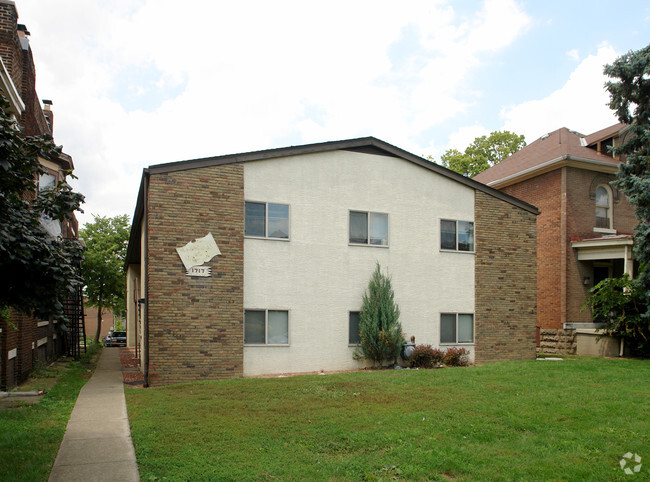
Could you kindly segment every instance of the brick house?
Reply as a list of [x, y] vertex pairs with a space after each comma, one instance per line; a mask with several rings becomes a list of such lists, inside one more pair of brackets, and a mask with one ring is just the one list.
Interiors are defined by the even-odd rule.
[[[42, 107], [35, 89], [35, 70], [32, 51], [28, 39], [29, 33], [24, 25], [17, 24], [18, 15], [14, 1], [0, 0], [0, 91], [10, 104], [9, 110], [24, 135], [31, 136], [47, 134], [52, 135], [54, 119], [50, 101], [44, 101]], [[9, 322], [0, 317], [0, 389], [5, 390], [23, 381], [28, 376], [36, 362], [46, 363], [60, 356], [66, 349], [65, 342], [53, 320], [39, 320], [25, 314], [11, 311]], [[57, 158], [39, 160], [46, 172], [39, 177], [38, 184], [40, 189], [53, 185], [64, 178], [66, 172], [73, 169], [72, 157], [61, 152]], [[60, 223], [51, 221], [48, 225], [48, 229], [52, 234], [67, 237], [76, 237], [78, 229], [76, 221]], [[34, 199], [35, 193], [25, 192], [24, 199]], [[70, 309], [74, 308], [75, 304], [70, 304]]]
[[633, 276], [636, 270], [632, 252], [634, 229], [637, 223], [633, 210], [623, 194], [610, 184], [614, 179], [621, 160], [611, 154], [608, 147], [617, 145], [625, 130], [620, 123], [587, 136], [562, 128], [544, 136], [474, 178], [505, 193], [515, 196], [537, 206], [541, 212], [537, 220], [537, 284], [538, 288], [537, 311], [538, 342], [542, 351], [559, 353], [618, 354], [618, 342], [611, 340], [594, 345], [595, 329], [590, 311], [581, 309], [592, 287], [606, 277], [616, 277], [626, 273]]
[[[163, 384], [205, 379], [355, 369], [364, 365], [352, 358], [358, 339], [358, 314], [368, 282], [377, 262], [390, 273], [406, 337], [415, 336], [417, 342], [441, 347], [460, 346], [468, 349], [474, 362], [535, 358], [536, 284], [536, 207], [460, 175], [379, 140], [369, 137], [155, 165], [144, 170], [131, 232], [127, 257], [127, 345], [142, 348], [142, 369], [149, 384]], [[191, 261], [187, 249], [197, 255]]]

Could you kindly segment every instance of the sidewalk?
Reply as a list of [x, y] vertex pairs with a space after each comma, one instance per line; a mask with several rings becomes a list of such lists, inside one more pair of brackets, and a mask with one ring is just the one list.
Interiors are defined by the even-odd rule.
[[140, 481], [127, 415], [119, 353], [118, 348], [103, 348], [96, 371], [80, 392], [69, 421], [50, 476], [49, 481]]

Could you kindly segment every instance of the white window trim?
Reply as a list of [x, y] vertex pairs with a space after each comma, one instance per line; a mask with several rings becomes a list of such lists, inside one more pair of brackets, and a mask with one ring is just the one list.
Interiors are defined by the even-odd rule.
[[40, 321], [37, 323], [37, 327], [41, 327], [50, 325], [49, 324], [49, 321]]
[[37, 341], [37, 346], [39, 347], [47, 343], [48, 339], [47, 337], [43, 337]]
[[[599, 184], [596, 188], [596, 192], [601, 186], [606, 190], [608, 197], [608, 205], [607, 210], [609, 222], [609, 227], [605, 228], [594, 227], [593, 230], [594, 232], [611, 234], [615, 234], [616, 230], [614, 229], [613, 208], [613, 192], [610, 186], [606, 184]], [[594, 199], [594, 208], [598, 207]], [[595, 221], [595, 208], [594, 210], [594, 223]]]
[[289, 347], [291, 343], [290, 329], [291, 321], [290, 309], [284, 308], [244, 308], [244, 327], [243, 325], [244, 332], [244, 338], [245, 336], [245, 311], [263, 311], [265, 314], [265, 340], [269, 339], [268, 338], [268, 311], [282, 311], [287, 312], [287, 344], [251, 343], [244, 343], [244, 347]]
[[475, 341], [476, 336], [475, 323], [475, 314], [468, 312], [459, 312], [445, 311], [439, 313], [439, 341], [442, 334], [442, 315], [455, 315], [456, 319], [456, 341], [458, 338], [458, 315], [472, 315], [472, 328], [473, 342], [444, 342], [440, 341], [440, 346], [474, 346], [476, 342]]
[[[469, 221], [462, 219], [438, 218], [439, 239], [438, 246], [440, 252], [452, 253], [469, 254], [475, 254], [476, 250], [476, 228], [475, 221]], [[470, 251], [460, 250], [458, 248], [458, 236], [459, 232], [458, 227], [458, 222], [465, 222], [472, 223], [474, 228], [474, 232], [473, 241], [474, 249]], [[442, 235], [441, 222], [444, 221], [452, 221], [456, 223], [456, 249], [449, 249], [441, 247], [442, 241]]]
[[17, 348], [11, 349], [13, 350], [8, 351], [8, 358], [9, 360], [15, 358], [16, 358], [17, 354]]
[[[390, 236], [391, 230], [390, 221], [390, 217], [389, 213], [377, 211], [364, 210], [360, 209], [348, 209], [348, 246], [357, 246], [377, 248], [381, 248], [385, 249], [390, 247]], [[370, 243], [370, 214], [385, 214], [387, 217], [387, 245], [376, 245]], [[350, 215], [352, 212], [365, 213], [367, 216], [367, 243], [356, 243], [350, 242]]]
[[[244, 235], [245, 238], [252, 239], [258, 239], [287, 242], [291, 240], [291, 205], [286, 203], [277, 202], [269, 201], [265, 201], [245, 200], [245, 203], [264, 204], [265, 206], [265, 236]], [[284, 238], [272, 237], [268, 236], [268, 205], [270, 204], [282, 205], [288, 207], [288, 237]], [[244, 209], [244, 219], [246, 214]], [[245, 224], [245, 218], [243, 223]], [[245, 231], [245, 226], [244, 227], [244, 233]]]

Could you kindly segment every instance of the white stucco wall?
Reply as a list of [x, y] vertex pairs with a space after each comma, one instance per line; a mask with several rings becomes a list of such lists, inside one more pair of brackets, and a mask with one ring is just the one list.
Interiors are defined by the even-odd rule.
[[[474, 254], [440, 252], [440, 218], [474, 221], [474, 193], [472, 189], [406, 161], [390, 157], [343, 151], [328, 152], [244, 163], [245, 200], [290, 204], [290, 241], [245, 238], [244, 244], [244, 309], [277, 309], [289, 311], [289, 346], [244, 346], [244, 374], [249, 375], [354, 369], [361, 365], [352, 358], [354, 348], [348, 345], [348, 312], [360, 310], [362, 297], [377, 261], [391, 274], [396, 300], [401, 310], [401, 321], [406, 337], [415, 335], [417, 344], [439, 345], [439, 321], [441, 312], [474, 313]], [[349, 210], [389, 213], [389, 247], [351, 246], [348, 241]]]

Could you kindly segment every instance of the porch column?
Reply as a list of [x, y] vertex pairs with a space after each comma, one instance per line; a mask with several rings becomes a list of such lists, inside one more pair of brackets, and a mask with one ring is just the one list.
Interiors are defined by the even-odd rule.
[[628, 276], [632, 279], [634, 275], [633, 270], [634, 263], [632, 257], [632, 246], [627, 245], [625, 246], [624, 261], [624, 273], [630, 275]]

